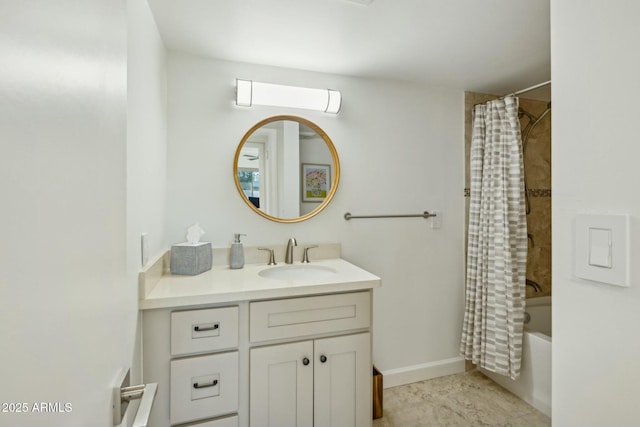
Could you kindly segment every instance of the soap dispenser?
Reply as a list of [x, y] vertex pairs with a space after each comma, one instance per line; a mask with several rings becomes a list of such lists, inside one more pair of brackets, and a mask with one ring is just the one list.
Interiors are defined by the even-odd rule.
[[246, 236], [245, 234], [236, 233], [234, 236], [234, 241], [231, 246], [230, 255], [230, 269], [242, 269], [245, 263], [243, 246], [240, 240], [241, 236]]

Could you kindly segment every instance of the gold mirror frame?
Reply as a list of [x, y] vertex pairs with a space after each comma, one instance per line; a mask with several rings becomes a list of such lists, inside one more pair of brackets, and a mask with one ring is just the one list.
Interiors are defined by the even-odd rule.
[[[324, 209], [332, 199], [337, 189], [340, 178], [340, 165], [336, 149], [328, 135], [318, 126], [314, 123], [306, 119], [300, 117], [288, 115], [280, 115], [267, 118], [257, 123], [250, 129], [245, 134], [241, 140], [235, 153], [233, 167], [234, 181], [237, 189], [244, 202], [255, 212], [261, 216], [272, 221], [282, 223], [294, 223], [304, 221], [316, 215]], [[310, 212], [302, 216], [291, 218], [281, 218], [270, 215], [254, 206], [249, 200], [242, 189], [238, 176], [238, 163], [241, 151], [245, 143], [255, 131], [267, 124], [278, 121], [286, 121], [298, 122], [314, 130], [325, 142], [331, 154], [334, 166], [334, 170], [332, 173], [332, 184], [325, 199], [320, 205]]]

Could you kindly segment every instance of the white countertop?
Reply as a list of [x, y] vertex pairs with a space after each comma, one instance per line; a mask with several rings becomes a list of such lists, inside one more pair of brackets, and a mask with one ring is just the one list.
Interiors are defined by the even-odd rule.
[[[263, 264], [246, 264], [243, 269], [232, 270], [227, 266], [214, 266], [211, 270], [195, 276], [163, 275], [158, 282], [140, 301], [140, 310], [150, 309], [243, 301], [260, 299], [310, 295], [314, 294], [344, 292], [376, 288], [382, 286], [380, 278], [340, 258], [312, 261], [312, 265], [328, 267], [336, 271], [335, 277], [299, 280], [285, 280], [264, 278], [259, 275], [260, 271], [274, 267]], [[288, 264], [278, 263], [278, 267]], [[291, 265], [303, 265], [298, 262]]]

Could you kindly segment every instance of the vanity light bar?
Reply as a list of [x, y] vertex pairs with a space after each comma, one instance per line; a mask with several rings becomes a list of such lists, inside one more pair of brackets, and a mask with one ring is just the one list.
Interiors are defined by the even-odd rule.
[[249, 107], [255, 105], [284, 107], [306, 109], [325, 112], [328, 113], [337, 114], [341, 107], [341, 95], [340, 91], [328, 89], [317, 89], [289, 86], [274, 84], [257, 82], [248, 80], [236, 79], [236, 105]]

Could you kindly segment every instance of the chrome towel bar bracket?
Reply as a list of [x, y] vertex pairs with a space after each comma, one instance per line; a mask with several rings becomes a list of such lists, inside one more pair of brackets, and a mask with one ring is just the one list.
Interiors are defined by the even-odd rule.
[[346, 220], [368, 218], [397, 218], [420, 217], [425, 218], [435, 217], [436, 215], [435, 213], [431, 213], [425, 210], [422, 214], [400, 214], [378, 215], [360, 215], [356, 216], [348, 212], [344, 214], [344, 219]]
[[133, 400], [141, 400], [131, 427], [147, 427], [150, 414], [157, 391], [158, 383], [153, 383], [136, 385], [130, 386], [130, 371], [127, 369], [121, 372], [119, 376], [118, 384], [113, 391], [113, 426], [120, 426], [123, 421], [130, 402]]

